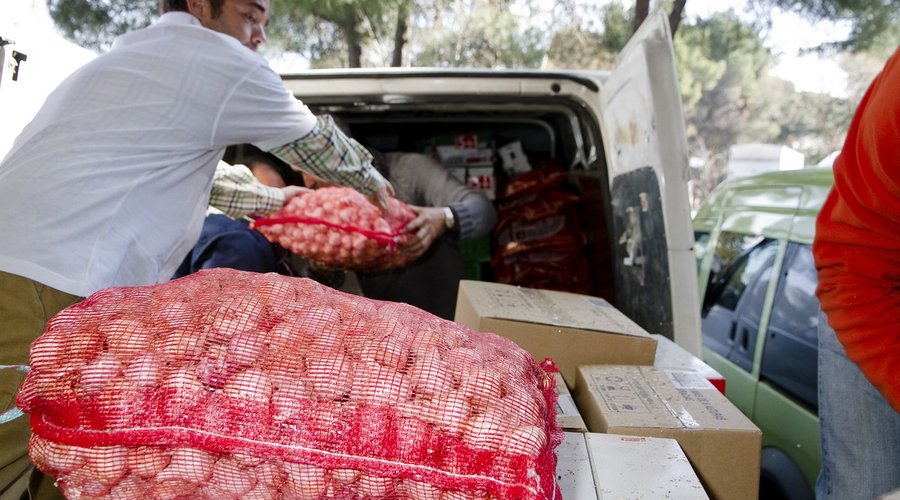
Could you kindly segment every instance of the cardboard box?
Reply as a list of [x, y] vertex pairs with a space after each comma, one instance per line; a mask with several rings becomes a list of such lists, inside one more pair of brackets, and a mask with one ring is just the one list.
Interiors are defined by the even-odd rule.
[[570, 390], [574, 388], [577, 366], [591, 364], [616, 364], [653, 365], [656, 349], [656, 339], [602, 298], [570, 293], [526, 288], [496, 283], [462, 280], [459, 287], [455, 321], [474, 330], [492, 332], [510, 339], [529, 352], [539, 361], [549, 356], [555, 361]]
[[590, 433], [567, 433], [557, 452], [558, 459], [557, 476], [563, 499], [653, 499], [657, 498], [695, 500], [708, 498], [698, 477], [677, 442], [671, 439]]
[[657, 348], [655, 361], [653, 366], [667, 371], [671, 377], [675, 376], [675, 372], [685, 372], [680, 376], [689, 377], [693, 373], [707, 380], [724, 395], [726, 388], [726, 380], [722, 375], [702, 360], [666, 337], [658, 334], [651, 335], [657, 339]]
[[562, 377], [559, 373], [555, 373], [556, 387], [557, 391], [557, 422], [564, 431], [581, 432], [586, 432], [587, 428], [582, 418], [572, 395], [569, 391]]
[[579, 367], [575, 393], [575, 399], [590, 432], [597, 432], [676, 439], [692, 464], [710, 496], [719, 499], [757, 499], [760, 469], [761, 431], [716, 389], [702, 377], [687, 378], [671, 377], [662, 369], [642, 366], [611, 366], [595, 365]]

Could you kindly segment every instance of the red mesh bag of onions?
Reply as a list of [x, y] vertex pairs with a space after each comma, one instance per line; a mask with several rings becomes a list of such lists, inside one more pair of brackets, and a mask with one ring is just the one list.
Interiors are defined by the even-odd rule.
[[54, 477], [68, 498], [355, 499], [548, 499], [560, 497], [555, 479], [556, 449], [563, 436], [556, 422], [552, 361], [539, 362], [506, 338], [471, 330], [406, 304], [370, 300], [331, 289], [307, 279], [213, 268], [161, 285], [104, 289], [53, 317], [31, 348], [31, 370], [18, 396], [18, 406], [30, 415], [33, 432], [29, 455], [37, 468]]
[[384, 214], [364, 196], [349, 187], [325, 187], [291, 199], [282, 209], [271, 216], [255, 220], [251, 226], [259, 231], [269, 240], [301, 256], [329, 267], [362, 271], [381, 270], [401, 267], [409, 262], [408, 255], [397, 251], [397, 246], [406, 236], [402, 229], [417, 216], [407, 204], [393, 198], [389, 198], [388, 211]]

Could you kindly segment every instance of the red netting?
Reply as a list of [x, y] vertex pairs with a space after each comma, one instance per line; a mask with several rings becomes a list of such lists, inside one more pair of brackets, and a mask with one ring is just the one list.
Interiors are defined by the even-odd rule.
[[33, 430], [31, 458], [40, 469], [54, 477], [67, 497], [242, 498], [542, 499], [559, 497], [555, 479], [555, 449], [562, 439], [556, 420], [551, 361], [541, 365], [511, 341], [492, 334], [476, 332], [405, 304], [376, 301], [340, 292], [305, 279], [216, 268], [156, 286], [105, 289], [54, 316], [31, 348], [31, 370], [18, 396], [19, 407], [30, 414]]
[[364, 271], [395, 268], [408, 264], [409, 258], [403, 253], [397, 251], [397, 244], [407, 237], [402, 229], [417, 216], [406, 204], [393, 198], [389, 199], [388, 210], [384, 215], [361, 194], [350, 188], [342, 187], [326, 187], [291, 199], [281, 210], [269, 217], [257, 219], [251, 226], [261, 232], [268, 240], [310, 260], [332, 267]]

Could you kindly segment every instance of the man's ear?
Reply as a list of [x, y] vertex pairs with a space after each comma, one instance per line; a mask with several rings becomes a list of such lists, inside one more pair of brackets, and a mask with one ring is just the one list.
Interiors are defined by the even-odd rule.
[[190, 13], [199, 19], [203, 19], [208, 4], [207, 0], [188, 0], [187, 3], [188, 9]]

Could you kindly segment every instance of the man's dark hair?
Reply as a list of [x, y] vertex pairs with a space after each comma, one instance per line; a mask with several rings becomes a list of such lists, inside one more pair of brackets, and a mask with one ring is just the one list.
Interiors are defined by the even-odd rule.
[[[174, 11], [189, 12], [187, 0], [161, 0], [160, 5], [161, 13], [172, 12]], [[217, 18], [221, 13], [223, 4], [225, 0], [209, 0], [212, 11], [212, 17]]]

